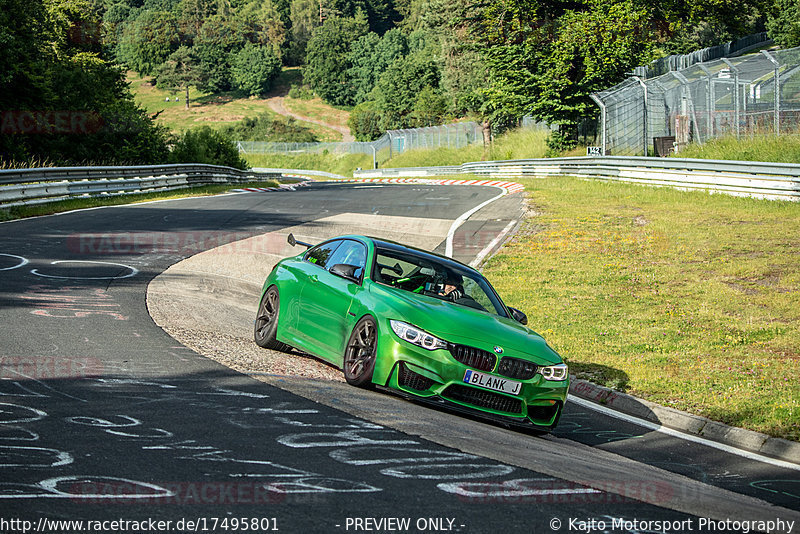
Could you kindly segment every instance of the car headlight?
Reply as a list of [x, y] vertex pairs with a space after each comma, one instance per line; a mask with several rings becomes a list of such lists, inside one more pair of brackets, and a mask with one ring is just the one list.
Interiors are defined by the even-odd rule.
[[442, 349], [447, 347], [447, 343], [444, 341], [426, 332], [407, 323], [391, 319], [390, 324], [392, 329], [397, 336], [403, 340], [428, 350]]
[[561, 364], [540, 367], [539, 372], [546, 380], [559, 381], [563, 381], [567, 380], [568, 376], [568, 366], [563, 363], [559, 363]]

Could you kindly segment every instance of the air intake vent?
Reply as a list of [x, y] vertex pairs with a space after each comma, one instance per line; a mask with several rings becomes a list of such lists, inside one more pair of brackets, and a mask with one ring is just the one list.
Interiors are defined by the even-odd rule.
[[496, 356], [492, 353], [468, 346], [461, 345], [449, 344], [449, 351], [456, 360], [469, 367], [483, 371], [490, 371], [495, 368], [496, 360]]
[[528, 406], [528, 417], [533, 420], [548, 423], [557, 413], [561, 404], [557, 403], [549, 406]]
[[500, 361], [497, 372], [502, 375], [514, 379], [525, 380], [533, 378], [536, 375], [538, 368], [537, 364], [529, 361], [516, 358], [504, 357]]
[[443, 392], [442, 396], [452, 400], [472, 405], [476, 407], [512, 414], [519, 414], [522, 410], [522, 402], [521, 400], [492, 392], [466, 386], [456, 385], [451, 385]]
[[429, 389], [433, 386], [434, 381], [422, 375], [410, 370], [407, 366], [402, 363], [399, 366], [399, 385], [403, 387], [419, 391], [424, 391]]

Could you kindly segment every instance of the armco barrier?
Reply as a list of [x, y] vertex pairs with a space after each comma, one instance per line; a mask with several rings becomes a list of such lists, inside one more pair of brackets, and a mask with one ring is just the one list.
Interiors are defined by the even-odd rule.
[[604, 156], [597, 157], [555, 158], [465, 163], [456, 167], [403, 168], [356, 171], [353, 176], [360, 178], [423, 177], [456, 174], [469, 174], [492, 179], [509, 179], [527, 177], [574, 176], [621, 181], [656, 186], [664, 186], [770, 199], [791, 200], [800, 200], [800, 165], [775, 163], [670, 158], [626, 157]]
[[68, 167], [0, 170], [0, 207], [48, 202], [67, 198], [136, 193], [151, 191], [171, 190], [203, 185], [249, 182], [280, 178], [282, 172], [243, 171], [229, 167], [201, 164], [174, 164], [170, 165], [114, 167]]
[[[467, 174], [489, 179], [505, 180], [524, 177], [579, 176], [657, 186], [664, 186], [770, 199], [800, 200], [800, 165], [792, 164], [667, 158], [625, 157], [589, 157], [537, 159], [465, 163], [459, 166], [448, 166], [354, 171], [354, 178], [404, 178]], [[340, 175], [319, 171], [258, 168], [246, 171], [220, 166], [200, 164], [177, 164], [173, 165], [114, 167], [71, 167], [0, 170], [0, 207], [46, 202], [68, 198], [177, 189], [201, 185], [267, 180], [287, 176], [314, 176], [337, 179], [344, 179]]]

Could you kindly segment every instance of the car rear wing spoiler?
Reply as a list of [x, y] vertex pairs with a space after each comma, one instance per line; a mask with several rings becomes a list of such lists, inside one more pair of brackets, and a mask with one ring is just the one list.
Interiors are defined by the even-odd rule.
[[301, 241], [296, 240], [292, 232], [288, 236], [287, 240], [290, 245], [294, 247], [294, 246], [298, 244], [307, 247], [305, 248], [310, 248], [314, 246], [312, 244]]

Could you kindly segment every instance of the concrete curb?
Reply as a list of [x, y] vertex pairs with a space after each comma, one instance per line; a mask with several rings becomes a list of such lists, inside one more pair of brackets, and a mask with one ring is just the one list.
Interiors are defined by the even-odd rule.
[[785, 461], [800, 464], [800, 443], [773, 437], [757, 432], [727, 425], [710, 419], [667, 407], [573, 377], [570, 386], [570, 394], [593, 402], [622, 413], [629, 415], [675, 430], [748, 451], [754, 452]]

